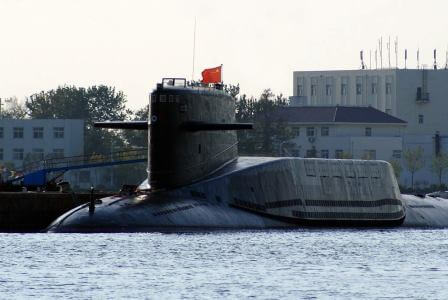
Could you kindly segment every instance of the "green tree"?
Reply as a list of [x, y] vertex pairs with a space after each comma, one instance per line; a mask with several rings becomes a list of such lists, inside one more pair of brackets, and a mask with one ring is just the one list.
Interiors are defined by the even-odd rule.
[[120, 137], [119, 133], [108, 130], [101, 130], [93, 127], [94, 121], [115, 120], [121, 120], [125, 119], [130, 115], [130, 111], [125, 108], [126, 98], [122, 91], [117, 91], [112, 87], [101, 85], [86, 88], [71, 86], [61, 86], [56, 89], [48, 91], [44, 91], [32, 95], [26, 99], [25, 105], [31, 118], [38, 119], [46, 118], [49, 119], [83, 119], [85, 122], [85, 153], [106, 153], [112, 151], [114, 147], [123, 146], [123, 141]]
[[254, 129], [251, 131], [242, 131], [238, 132], [239, 144], [239, 149], [241, 153], [248, 155], [276, 155], [280, 154], [281, 144], [293, 137], [293, 132], [288, 127], [285, 121], [281, 118], [274, 117], [274, 112], [278, 109], [287, 105], [289, 101], [281, 95], [275, 96], [270, 89], [265, 89], [258, 99], [249, 98], [245, 95], [240, 96], [236, 101], [236, 120], [239, 122], [250, 122], [254, 123]]
[[444, 174], [448, 168], [448, 154], [442, 152], [437, 155], [434, 156], [431, 162], [431, 170], [438, 178], [440, 188], [442, 185], [442, 178]]
[[391, 165], [393, 169], [395, 175], [397, 179], [398, 181], [400, 177], [402, 172], [403, 167], [402, 166], [399, 160], [395, 159], [391, 159], [389, 162]]
[[414, 174], [424, 166], [425, 162], [424, 163], [423, 152], [423, 148], [419, 146], [420, 147], [418, 147], [414, 149], [407, 149], [403, 154], [404, 161], [406, 169], [411, 173], [411, 186], [413, 190], [414, 188]]
[[[148, 131], [144, 130], [123, 130], [121, 133], [128, 147], [133, 148], [137, 147], [142, 148], [148, 148]], [[139, 121], [148, 120], [149, 116], [148, 117], [149, 109], [149, 103], [143, 107], [139, 109], [132, 112], [132, 120]]]
[[19, 102], [19, 100], [15, 97], [9, 97], [11, 98], [2, 99], [2, 109], [0, 118], [1, 117], [7, 119], [23, 119], [27, 118], [27, 110], [24, 104], [24, 103]]
[[343, 151], [341, 155], [341, 159], [353, 159], [353, 155], [349, 152]]

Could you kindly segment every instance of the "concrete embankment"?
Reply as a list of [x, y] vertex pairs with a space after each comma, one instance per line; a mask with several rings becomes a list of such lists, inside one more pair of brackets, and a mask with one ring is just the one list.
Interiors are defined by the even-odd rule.
[[[89, 201], [91, 195], [87, 193], [80, 194], [49, 192], [0, 192], [0, 232], [15, 231], [19, 232], [36, 231], [44, 229], [59, 216], [73, 208]], [[94, 193], [94, 199], [110, 196], [112, 194], [98, 193]]]

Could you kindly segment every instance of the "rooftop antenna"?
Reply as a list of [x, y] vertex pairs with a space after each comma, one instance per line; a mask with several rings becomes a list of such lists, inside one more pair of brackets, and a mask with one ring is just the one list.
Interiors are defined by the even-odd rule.
[[370, 48], [369, 53], [369, 68], [371, 71], [372, 67], [372, 51]]
[[388, 41], [387, 45], [388, 55], [389, 69], [391, 68], [390, 53], [390, 35]]
[[448, 69], [448, 48], [447, 46], [446, 55], [446, 60], [445, 69]]
[[405, 59], [405, 67], [404, 67], [406, 70], [407, 66], [407, 49], [405, 49], [404, 57]]
[[195, 80], [194, 79], [195, 63], [195, 52], [196, 36], [196, 18], [195, 16], [194, 25], [194, 29], [193, 50], [192, 67], [192, 72], [191, 81]]
[[383, 49], [382, 44], [383, 46], [382, 40], [382, 36], [379, 41], [380, 57], [380, 64], [382, 70], [383, 68]]
[[379, 51], [376, 49], [375, 49], [375, 69], [378, 69], [377, 52]]
[[434, 60], [434, 70], [437, 70], [437, 65], [436, 54], [436, 50], [435, 48], [433, 52]]
[[417, 54], [417, 69], [420, 69], [420, 62], [419, 53], [419, 49], [418, 47]]
[[362, 70], [366, 69], [365, 68], [365, 66], [363, 58], [363, 50], [361, 50], [360, 53], [361, 67]]
[[398, 69], [398, 35], [395, 40], [395, 55], [396, 69]]

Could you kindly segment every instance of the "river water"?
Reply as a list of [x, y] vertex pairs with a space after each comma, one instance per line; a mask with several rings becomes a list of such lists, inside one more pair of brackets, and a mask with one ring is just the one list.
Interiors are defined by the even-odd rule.
[[339, 298], [393, 298], [448, 299], [448, 230], [374, 229], [303, 229], [292, 231], [245, 231], [171, 234], [149, 233], [97, 234], [22, 234], [0, 233], [0, 299], [44, 298], [57, 299], [179, 299], [201, 299], [220, 298], [237, 299], [254, 298], [258, 299]]

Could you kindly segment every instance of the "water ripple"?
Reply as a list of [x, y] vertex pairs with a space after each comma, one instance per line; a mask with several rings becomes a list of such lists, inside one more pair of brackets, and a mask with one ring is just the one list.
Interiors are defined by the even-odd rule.
[[141, 233], [135, 234], [0, 234], [0, 299], [23, 298], [51, 298], [82, 299], [86, 298], [169, 299], [249, 298], [264, 299], [284, 298], [288, 299], [353, 298], [419, 298], [448, 299], [448, 292], [444, 288], [448, 274], [448, 269], [445, 263], [448, 251], [448, 230], [341, 230], [304, 229], [295, 231], [255, 231], [178, 234]]

